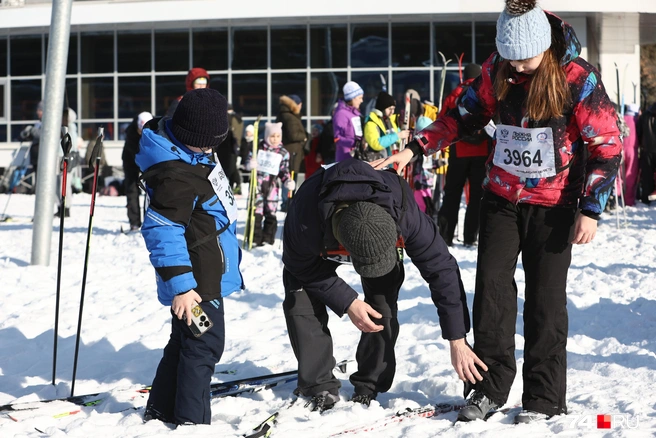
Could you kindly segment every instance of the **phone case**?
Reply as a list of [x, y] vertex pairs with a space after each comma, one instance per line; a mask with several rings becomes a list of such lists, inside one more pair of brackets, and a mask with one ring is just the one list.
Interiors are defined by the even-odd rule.
[[199, 337], [213, 326], [213, 324], [209, 317], [205, 314], [201, 306], [198, 304], [191, 309], [192, 315], [192, 322], [190, 328], [195, 337]]

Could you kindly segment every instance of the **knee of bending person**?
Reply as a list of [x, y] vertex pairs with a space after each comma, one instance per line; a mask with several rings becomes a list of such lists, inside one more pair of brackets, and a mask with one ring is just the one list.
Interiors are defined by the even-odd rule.
[[302, 287], [298, 289], [285, 290], [285, 298], [283, 302], [283, 308], [285, 315], [292, 316], [302, 316], [313, 315], [315, 312], [315, 306], [305, 290]]

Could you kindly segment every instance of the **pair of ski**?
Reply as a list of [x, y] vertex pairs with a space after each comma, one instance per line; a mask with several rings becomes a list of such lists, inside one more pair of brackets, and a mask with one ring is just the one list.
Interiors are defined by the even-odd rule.
[[[247, 211], [246, 222], [244, 232], [243, 245], [243, 249], [251, 250], [253, 245], [254, 232], [255, 226], [255, 216], [257, 197], [257, 168], [252, 168], [250, 172], [249, 185], [249, 192], [247, 200]], [[258, 148], [258, 134], [260, 121], [262, 116], [258, 116], [254, 124], [254, 134], [251, 155], [251, 160], [257, 160]]]
[[[366, 425], [346, 429], [328, 436], [332, 437], [375, 431], [413, 418], [430, 418], [453, 412], [458, 412], [467, 405], [464, 403], [442, 403], [431, 406], [412, 408], [408, 408]], [[251, 432], [243, 435], [246, 438], [267, 438], [271, 436], [280, 414], [280, 410], [271, 415], [265, 420], [254, 428]], [[519, 405], [509, 407], [488, 412], [483, 421], [486, 421], [495, 414], [500, 413], [506, 414], [512, 410], [517, 409]], [[289, 406], [293, 405], [296, 400], [293, 400]]]
[[[298, 371], [290, 371], [288, 372], [265, 375], [219, 383], [212, 384], [210, 390], [210, 398], [218, 398], [262, 391], [294, 381], [298, 379]], [[17, 422], [15, 413], [21, 411], [32, 411], [44, 408], [59, 402], [66, 402], [81, 407], [97, 406], [109, 398], [120, 393], [134, 393], [134, 397], [149, 393], [150, 386], [134, 389], [128, 389], [110, 393], [97, 393], [39, 401], [13, 403], [0, 406], [0, 412]], [[65, 405], [60, 411], [51, 417], [58, 418], [79, 413], [79, 409], [73, 411]]]
[[[210, 398], [219, 398], [257, 392], [266, 390], [298, 380], [298, 370], [258, 376], [210, 384]], [[112, 393], [95, 393], [77, 396], [37, 401], [12, 403], [0, 406], [0, 413], [4, 414], [15, 421], [19, 421], [11, 414], [20, 411], [34, 411], [60, 402], [69, 403], [81, 407], [97, 406], [112, 396], [121, 393], [133, 393], [133, 398], [150, 392], [150, 386], [140, 388], [116, 391]], [[80, 412], [80, 409], [71, 412], [70, 408], [62, 407], [62, 411], [52, 415], [55, 419]], [[345, 360], [336, 364], [336, 368], [342, 372], [346, 372], [346, 366], [349, 361]], [[233, 373], [230, 369], [227, 373]], [[218, 373], [225, 373], [224, 370]]]

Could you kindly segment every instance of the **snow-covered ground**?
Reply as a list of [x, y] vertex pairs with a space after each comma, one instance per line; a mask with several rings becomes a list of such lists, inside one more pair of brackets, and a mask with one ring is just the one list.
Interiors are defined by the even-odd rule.
[[[627, 208], [628, 227], [617, 230], [615, 216], [604, 216], [593, 244], [575, 247], [569, 277], [568, 407], [570, 414], [543, 423], [513, 426], [512, 415], [495, 414], [488, 422], [455, 423], [455, 412], [432, 418], [413, 418], [359, 436], [394, 437], [444, 437], [607, 436], [654, 436], [656, 428], [656, 208], [642, 205]], [[117, 390], [150, 383], [169, 334], [169, 311], [156, 300], [154, 275], [141, 234], [123, 235], [118, 230], [127, 225], [124, 197], [98, 197], [96, 207], [87, 278], [75, 395], [114, 390], [107, 402], [55, 420], [52, 415], [77, 409], [72, 406], [17, 414], [18, 422], [0, 415], [0, 437], [71, 436], [75, 437], [240, 436], [290, 400], [294, 383], [253, 394], [214, 400], [212, 426], [186, 426], [175, 430], [155, 420], [143, 425], [140, 411], [124, 409], [131, 404], [143, 405], [146, 400], [121, 401]], [[70, 218], [66, 220], [59, 328], [59, 345], [56, 386], [51, 386], [59, 220], [53, 221], [50, 266], [30, 266], [34, 196], [12, 195], [6, 212], [17, 220], [0, 225], [0, 404], [67, 396], [70, 391], [86, 242], [90, 195], [75, 195]], [[413, 265], [406, 257], [406, 281], [399, 297], [400, 334], [396, 349], [398, 368], [392, 389], [367, 408], [347, 402], [353, 390], [347, 376], [356, 369], [352, 361], [346, 374], [336, 374], [342, 380], [341, 403], [322, 415], [305, 411], [301, 403], [283, 411], [273, 437], [325, 437], [348, 428], [366, 425], [402, 409], [452, 401], [462, 401], [462, 384], [451, 367], [448, 346], [443, 339], [428, 289]], [[281, 247], [277, 244], [244, 252], [242, 266], [247, 289], [226, 299], [226, 349], [216, 371], [233, 370], [235, 375], [216, 374], [217, 381], [292, 370], [297, 367], [286, 332], [282, 308]], [[334, 338], [336, 360], [354, 359], [359, 333], [347, 318], [331, 315], [330, 327]], [[511, 406], [521, 401], [523, 275], [521, 261], [515, 276], [520, 290], [516, 340], [519, 371], [507, 404]], [[476, 266], [476, 250], [456, 245], [452, 251], [459, 262], [471, 310]], [[341, 267], [338, 274], [360, 291], [359, 279], [350, 268]], [[611, 429], [597, 429], [597, 415], [610, 414]], [[0, 208], [4, 208], [8, 195], [0, 195]]]

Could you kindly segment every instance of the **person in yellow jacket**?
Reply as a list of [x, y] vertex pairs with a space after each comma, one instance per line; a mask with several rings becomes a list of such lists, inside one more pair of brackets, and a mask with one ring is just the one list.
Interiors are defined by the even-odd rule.
[[364, 135], [367, 144], [362, 158], [366, 161], [371, 161], [380, 158], [384, 158], [391, 155], [392, 146], [402, 140], [408, 139], [409, 134], [409, 130], [400, 130], [398, 126], [397, 119], [398, 115], [394, 113], [396, 104], [394, 98], [386, 92], [381, 91], [377, 98], [375, 108], [368, 116], [365, 122]]

